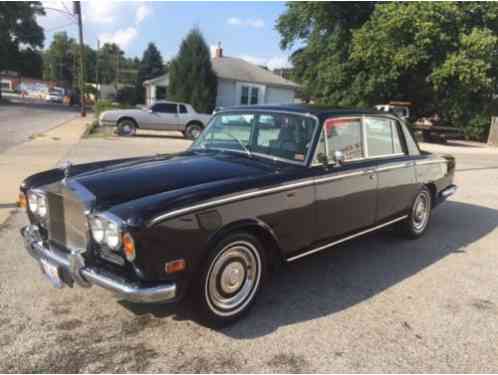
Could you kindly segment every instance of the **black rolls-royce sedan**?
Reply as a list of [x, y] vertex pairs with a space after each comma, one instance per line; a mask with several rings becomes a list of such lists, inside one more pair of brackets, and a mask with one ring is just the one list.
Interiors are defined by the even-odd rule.
[[26, 206], [30, 224], [21, 230], [27, 250], [40, 264], [43, 271], [56, 287], [77, 284], [84, 287], [96, 285], [110, 290], [128, 301], [157, 303], [178, 301], [189, 293], [196, 299], [202, 316], [215, 323], [233, 321], [249, 309], [262, 287], [271, 265], [281, 261], [291, 262], [384, 227], [394, 225], [409, 238], [418, 238], [427, 230], [433, 208], [456, 191], [453, 181], [455, 162], [452, 156], [437, 156], [421, 151], [406, 125], [394, 115], [372, 111], [338, 110], [308, 106], [248, 106], [223, 109], [214, 116], [201, 136], [183, 153], [66, 166], [29, 176], [21, 186], [20, 201]]

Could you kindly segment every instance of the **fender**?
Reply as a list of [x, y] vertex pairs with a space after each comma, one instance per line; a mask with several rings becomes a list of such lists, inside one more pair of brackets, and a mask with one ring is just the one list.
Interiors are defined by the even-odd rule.
[[282, 252], [279, 240], [273, 229], [265, 222], [257, 218], [251, 218], [249, 219], [245, 219], [227, 224], [216, 231], [209, 237], [205, 252], [210, 250], [218, 242], [227, 235], [235, 231], [241, 230], [257, 231], [258, 234], [262, 234], [266, 237], [262, 240], [273, 245], [267, 251], [274, 251], [276, 256], [282, 257]]

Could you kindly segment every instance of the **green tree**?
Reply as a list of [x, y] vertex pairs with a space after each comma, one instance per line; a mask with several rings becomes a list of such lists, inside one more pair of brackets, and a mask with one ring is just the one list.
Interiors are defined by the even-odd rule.
[[136, 88], [136, 96], [135, 100], [139, 103], [145, 103], [145, 90], [143, 86], [143, 82], [149, 79], [157, 77], [166, 73], [165, 68], [161, 54], [157, 48], [154, 43], [149, 43], [146, 50], [144, 51], [142, 59], [139, 64], [135, 88]]
[[182, 43], [178, 54], [174, 60], [170, 63], [169, 82], [169, 96], [175, 100], [190, 103], [197, 111], [201, 112], [210, 113], [215, 107], [217, 88], [217, 78], [212, 68], [210, 51], [201, 33], [198, 29], [192, 29]]
[[76, 64], [79, 64], [78, 57], [78, 46], [74, 38], [69, 37], [66, 32], [58, 32], [53, 34], [53, 39], [49, 47], [45, 52], [43, 56], [44, 70], [44, 79], [64, 82], [68, 86], [72, 86], [75, 74], [74, 69], [75, 71]]
[[[25, 51], [22, 55], [21, 50], [25, 49], [20, 46], [27, 46], [32, 49], [43, 46], [44, 36], [43, 30], [37, 23], [36, 16], [45, 14], [42, 6], [40, 2], [28, 1], [30, 2], [0, 2], [0, 71], [5, 70], [18, 70], [18, 66], [23, 56], [27, 56]], [[0, 90], [0, 99], [1, 97], [1, 88]]]
[[302, 82], [306, 92], [321, 102], [339, 106], [369, 106], [391, 100], [408, 100], [414, 103], [414, 113], [418, 116], [438, 113], [446, 124], [465, 128], [468, 135], [477, 138], [484, 138], [490, 122], [489, 117], [493, 110], [493, 95], [497, 89], [498, 5], [494, 3], [468, 3], [444, 2], [427, 3], [416, 2], [412, 3], [389, 3], [369, 4], [370, 11], [364, 13], [364, 17], [356, 17], [353, 4], [291, 4], [285, 14], [280, 17], [277, 26], [282, 35], [282, 48], [290, 48], [294, 42], [303, 45], [292, 57], [296, 78]]

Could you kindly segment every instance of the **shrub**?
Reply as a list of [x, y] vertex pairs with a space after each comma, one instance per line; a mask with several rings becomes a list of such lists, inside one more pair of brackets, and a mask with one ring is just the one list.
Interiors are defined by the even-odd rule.
[[485, 114], [481, 114], [474, 117], [469, 121], [468, 125], [464, 127], [465, 138], [469, 140], [482, 141], [486, 140], [489, 132], [491, 121], [491, 117]]

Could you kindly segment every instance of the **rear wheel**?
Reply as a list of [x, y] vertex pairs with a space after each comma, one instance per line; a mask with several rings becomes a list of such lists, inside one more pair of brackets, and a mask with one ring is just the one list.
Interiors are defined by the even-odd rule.
[[427, 228], [431, 217], [432, 199], [430, 190], [425, 185], [418, 193], [412, 205], [410, 213], [408, 218], [400, 224], [402, 232], [408, 237], [414, 239], [423, 235]]
[[250, 234], [243, 232], [230, 235], [218, 244], [209, 255], [197, 279], [195, 294], [200, 308], [201, 317], [207, 324], [219, 326], [227, 324], [238, 319], [249, 310], [262, 286], [267, 272], [267, 258], [262, 246], [258, 239]]
[[194, 140], [198, 138], [201, 134], [203, 130], [203, 126], [201, 124], [197, 123], [192, 123], [188, 125], [187, 126], [185, 132], [183, 133], [186, 138], [192, 140]]
[[135, 122], [129, 119], [124, 119], [118, 122], [118, 134], [121, 136], [132, 136], [136, 134], [136, 126]]

